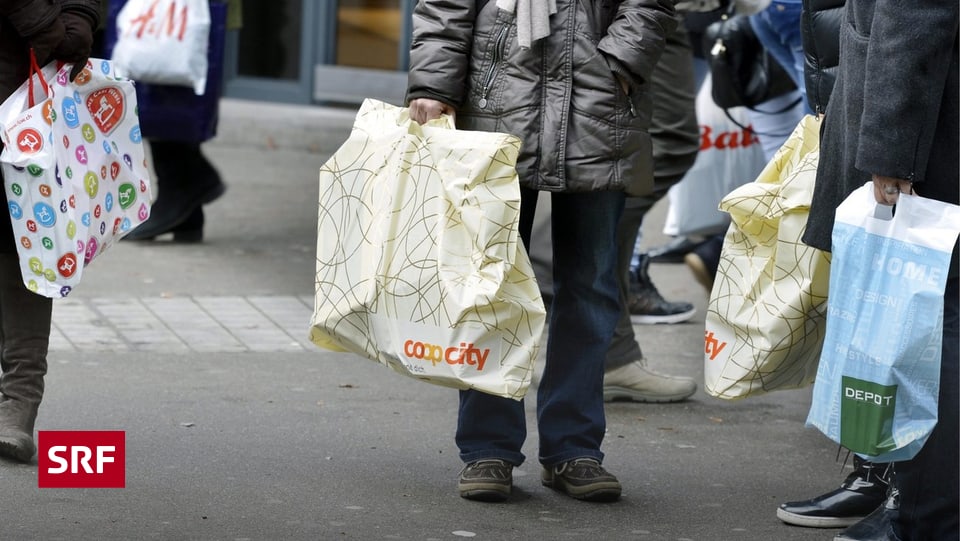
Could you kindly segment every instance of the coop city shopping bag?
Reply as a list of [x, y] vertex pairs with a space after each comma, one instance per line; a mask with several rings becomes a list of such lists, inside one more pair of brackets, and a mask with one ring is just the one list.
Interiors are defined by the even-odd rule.
[[455, 130], [449, 116], [422, 126], [408, 119], [408, 110], [368, 99], [362, 104], [349, 138], [320, 171], [316, 296], [310, 336], [313, 342], [325, 348], [358, 353], [414, 378], [459, 389], [472, 389], [520, 400], [529, 386], [545, 320], [545, 311], [530, 263], [517, 231], [520, 192], [515, 165], [521, 141], [507, 134]]
[[735, 399], [781, 389], [799, 388], [813, 384], [826, 327], [825, 317], [830, 265], [829, 254], [806, 245], [801, 239], [806, 227], [819, 158], [819, 120], [807, 115], [755, 181], [734, 190], [721, 201], [720, 208], [730, 214], [731, 225], [724, 239], [717, 275], [710, 296], [705, 325], [704, 375], [705, 391], [716, 398]]
[[132, 82], [117, 76], [111, 61], [91, 59], [73, 83], [69, 81], [70, 64], [58, 69], [53, 63], [40, 70], [35, 62], [29, 79], [0, 106], [0, 133], [5, 147], [1, 156], [5, 191], [25, 285], [35, 293], [54, 298], [66, 296], [79, 283], [85, 267], [117, 240], [148, 218], [152, 194], [136, 113], [136, 97]]
[[876, 204], [871, 182], [853, 192], [838, 208], [832, 237], [833, 257], [831, 265], [826, 334], [807, 422], [833, 440], [855, 452], [879, 462], [909, 460], [920, 450], [937, 421], [943, 316], [943, 297], [952, 251], [960, 230], [960, 206], [902, 193], [891, 218], [891, 207]]
[[192, 87], [196, 95], [204, 94], [207, 82], [208, 62], [208, 43], [211, 25], [209, 0], [128, 0], [116, 17], [117, 41], [113, 49], [112, 59], [123, 74], [137, 81]]

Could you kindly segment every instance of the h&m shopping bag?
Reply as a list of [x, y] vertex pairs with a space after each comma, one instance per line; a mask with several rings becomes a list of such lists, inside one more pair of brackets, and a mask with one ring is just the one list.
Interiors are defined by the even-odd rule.
[[838, 207], [832, 238], [832, 257], [826, 334], [807, 422], [841, 445], [876, 462], [909, 460], [920, 450], [936, 423], [940, 380], [943, 314], [943, 297], [952, 251], [960, 230], [960, 206], [902, 193], [895, 208], [876, 204], [872, 182], [857, 189]]
[[749, 125], [744, 108], [733, 108], [728, 111], [730, 118], [713, 100], [711, 93], [711, 81], [709, 75], [701, 86], [696, 99], [696, 110], [701, 136], [701, 145], [694, 164], [679, 182], [671, 186], [667, 194], [669, 205], [662, 232], [667, 235], [709, 235], [722, 233], [729, 225], [729, 217], [718, 209], [718, 204], [725, 195], [736, 188], [755, 179], [766, 163], [762, 147], [754, 133], [737, 126], [731, 118], [744, 125]]
[[522, 398], [529, 386], [545, 320], [545, 310], [531, 265], [517, 231], [520, 193], [515, 165], [521, 141], [507, 134], [455, 130], [449, 116], [422, 126], [408, 118], [408, 110], [368, 99], [361, 106], [350, 137], [320, 170], [320, 183], [315, 307], [310, 334], [312, 341], [325, 348], [358, 353], [414, 378], [459, 389], [472, 389], [515, 399]]
[[0, 106], [0, 134], [5, 145], [1, 156], [5, 189], [24, 282], [28, 289], [41, 295], [54, 298], [66, 296], [79, 282], [87, 265], [116, 241], [148, 218], [151, 201], [151, 183], [145, 162], [136, 111], [136, 97], [132, 82], [117, 75], [110, 61], [92, 58], [73, 83], [69, 81], [70, 64], [57, 69], [54, 63], [41, 69], [34, 64], [30, 78]]
[[211, 24], [209, 0], [128, 0], [116, 17], [117, 41], [113, 49], [112, 59], [117, 65], [120, 72], [134, 80], [152, 83], [192, 87], [196, 95], [203, 95], [207, 83], [208, 61], [208, 40]]
[[704, 377], [705, 391], [713, 397], [736, 399], [782, 389], [800, 388], [813, 384], [826, 327], [826, 301], [829, 284], [830, 254], [803, 244], [801, 239], [806, 227], [819, 158], [819, 121], [808, 114], [755, 181], [734, 190], [721, 201], [720, 208], [730, 214], [731, 225], [724, 239], [717, 275], [711, 292], [705, 324]]
[[[204, 142], [214, 137], [217, 131], [219, 115], [219, 103], [222, 96], [227, 14], [228, 8], [225, 2], [209, 1], [210, 21], [207, 60], [206, 86], [201, 96], [194, 93], [194, 89], [179, 85], [153, 84], [141, 79], [136, 82], [139, 118], [143, 135], [146, 139], [158, 139], [175, 141]], [[118, 38], [117, 19], [120, 11], [126, 6], [121, 0], [111, 0], [104, 32], [104, 47], [106, 56], [111, 56]]]

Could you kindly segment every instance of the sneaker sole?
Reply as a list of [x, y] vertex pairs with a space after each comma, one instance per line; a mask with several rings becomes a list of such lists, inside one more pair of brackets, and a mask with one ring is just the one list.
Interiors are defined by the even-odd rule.
[[798, 526], [814, 528], [844, 528], [853, 525], [866, 517], [815, 517], [796, 514], [779, 508], [777, 510], [777, 517], [785, 523]]
[[612, 502], [618, 500], [621, 495], [621, 485], [617, 482], [597, 483], [589, 486], [581, 487], [572, 486], [562, 482], [557, 482], [550, 480], [542, 479], [542, 485], [567, 495], [577, 500], [593, 502]]
[[694, 308], [689, 311], [666, 315], [638, 314], [630, 314], [631, 322], [635, 324], [673, 324], [685, 322], [691, 319], [696, 313], [696, 309]]
[[484, 489], [480, 488], [476, 489], [471, 488], [466, 490], [462, 489], [460, 491], [460, 495], [462, 498], [474, 501], [491, 502], [501, 502], [505, 501], [509, 498], [510, 494], [497, 489]]
[[604, 402], [624, 401], [631, 401], [645, 403], [667, 403], [683, 401], [696, 393], [696, 386], [690, 392], [677, 393], [670, 395], [652, 395], [641, 393], [635, 390], [623, 387], [609, 386], [605, 386], [603, 390], [603, 398]]

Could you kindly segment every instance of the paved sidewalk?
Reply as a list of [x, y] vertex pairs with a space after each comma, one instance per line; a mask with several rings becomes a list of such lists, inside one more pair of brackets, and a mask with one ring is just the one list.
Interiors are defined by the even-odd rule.
[[148, 351], [170, 353], [201, 352], [296, 352], [315, 349], [303, 330], [312, 312], [313, 298], [288, 296], [221, 297], [185, 296], [176, 298], [145, 297], [77, 299], [69, 298], [57, 302], [51, 339], [51, 351], [102, 351], [121, 352]]

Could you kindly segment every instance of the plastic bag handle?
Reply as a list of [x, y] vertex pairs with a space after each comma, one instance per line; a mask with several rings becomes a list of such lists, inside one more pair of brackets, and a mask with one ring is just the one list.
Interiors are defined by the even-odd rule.
[[28, 85], [28, 104], [31, 108], [35, 106], [34, 93], [34, 82], [33, 84], [34, 75], [37, 75], [43, 89], [45, 95], [49, 95], [49, 86], [42, 73], [42, 71], [38, 64], [35, 51], [31, 46], [29, 53], [30, 55], [30, 63]]

